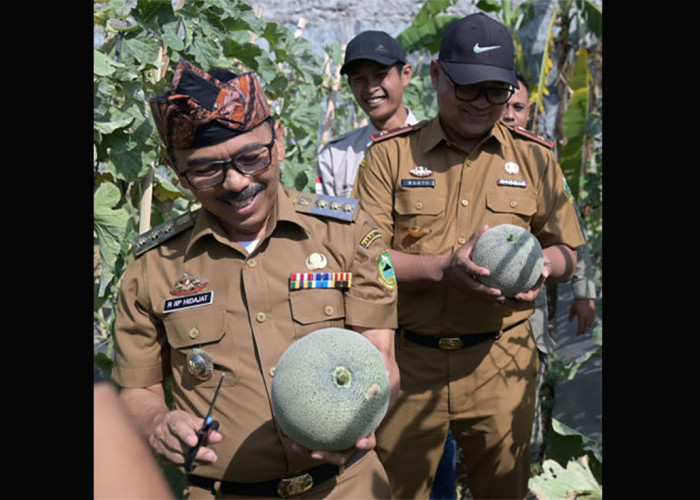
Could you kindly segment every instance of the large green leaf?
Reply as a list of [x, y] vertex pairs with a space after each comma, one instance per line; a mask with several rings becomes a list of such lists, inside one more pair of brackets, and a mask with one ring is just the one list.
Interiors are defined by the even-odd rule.
[[583, 455], [588, 455], [589, 464], [595, 476], [600, 480], [602, 475], [602, 455], [599, 442], [582, 434], [558, 420], [553, 418], [551, 423], [551, 427], [546, 437], [545, 458], [553, 460], [557, 462], [561, 465], [566, 465], [570, 460], [574, 460]]
[[96, 238], [95, 245], [99, 248], [100, 256], [100, 282], [99, 295], [101, 296], [114, 276], [115, 264], [120, 254], [121, 246], [126, 234], [130, 216], [127, 210], [123, 208], [116, 208], [122, 198], [121, 192], [118, 187], [110, 182], [102, 182], [94, 193], [94, 204], [93, 208], [94, 226]]
[[537, 496], [538, 500], [602, 500], [602, 487], [589, 469], [586, 456], [575, 460], [569, 461], [565, 470], [558, 462], [551, 460], [545, 460], [542, 466], [543, 473], [530, 479], [528, 485], [531, 491]]

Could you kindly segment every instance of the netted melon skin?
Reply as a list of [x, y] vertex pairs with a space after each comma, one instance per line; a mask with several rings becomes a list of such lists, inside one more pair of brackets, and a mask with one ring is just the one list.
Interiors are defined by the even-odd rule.
[[509, 224], [502, 224], [488, 229], [481, 235], [472, 252], [472, 261], [478, 265], [489, 269], [490, 275], [486, 277], [478, 276], [479, 281], [488, 286], [499, 289], [505, 297], [512, 297], [519, 293], [528, 291], [535, 285], [541, 274], [544, 263], [544, 258], [542, 248], [536, 237], [525, 228]]
[[[367, 436], [377, 428], [387, 411], [390, 397], [390, 385], [383, 357], [377, 348], [367, 339], [359, 333], [339, 328], [325, 328], [313, 332], [296, 341], [284, 352], [276, 366], [271, 392], [273, 414], [283, 432], [296, 443], [313, 450], [343, 450], [352, 447], [357, 440]], [[343, 385], [342, 375], [350, 372], [350, 381]]]

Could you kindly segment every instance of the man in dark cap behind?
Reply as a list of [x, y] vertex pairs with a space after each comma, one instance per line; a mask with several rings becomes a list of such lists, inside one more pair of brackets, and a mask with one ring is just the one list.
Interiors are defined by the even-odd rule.
[[[530, 433], [532, 427], [538, 359], [528, 318], [544, 280], [568, 280], [572, 276], [576, 262], [575, 248], [584, 242], [565, 180], [553, 152], [533, 135], [511, 129], [499, 122], [504, 106], [517, 86], [512, 38], [502, 24], [480, 12], [455, 21], [444, 29], [438, 59], [431, 61], [431, 75], [438, 102], [438, 116], [384, 140], [376, 141], [368, 150], [365, 164], [360, 166], [353, 194], [378, 226], [389, 245], [399, 287], [396, 357], [401, 373], [400, 395], [377, 432], [377, 452], [389, 475], [393, 498], [427, 499], [449, 429], [465, 455], [468, 485], [474, 498], [523, 499], [528, 494]], [[473, 245], [488, 227], [509, 223], [531, 230], [544, 248], [544, 266], [538, 283], [528, 292], [505, 298], [500, 290], [483, 285], [478, 279], [490, 272], [471, 261]]]
[[[398, 389], [398, 372], [393, 355], [396, 289], [392, 271], [379, 264], [389, 262], [385, 245], [372, 223], [353, 201], [296, 192], [280, 186], [279, 169], [285, 154], [281, 123], [273, 119], [259, 81], [252, 72], [239, 75], [218, 70], [208, 73], [183, 60], [177, 66], [169, 93], [150, 102], [159, 134], [167, 149], [166, 160], [202, 207], [137, 237], [133, 256], [122, 279], [116, 318], [114, 380], [122, 387], [120, 397], [158, 458], [167, 463], [182, 466], [191, 452], [195, 458], [188, 471], [185, 498], [297, 497], [302, 498], [386, 498], [389, 494], [387, 477], [373, 450], [374, 434], [360, 439], [352, 449], [334, 452], [303, 449], [289, 440], [279, 429], [271, 411], [270, 390], [276, 363], [287, 347], [300, 337], [324, 327], [352, 328], [369, 339], [383, 353], [394, 394]], [[218, 422], [197, 450], [197, 433], [216, 395], [209, 423]], [[173, 409], [165, 405], [163, 382], [172, 377]]]
[[328, 141], [320, 152], [318, 157], [316, 193], [347, 197], [351, 193], [358, 167], [373, 139], [392, 129], [417, 122], [416, 117], [403, 103], [403, 90], [410, 82], [412, 75], [412, 67], [406, 60], [403, 49], [397, 41], [384, 31], [368, 30], [360, 33], [348, 43], [340, 73], [347, 76], [347, 81], [356, 102], [369, 118], [367, 125], [335, 137]]

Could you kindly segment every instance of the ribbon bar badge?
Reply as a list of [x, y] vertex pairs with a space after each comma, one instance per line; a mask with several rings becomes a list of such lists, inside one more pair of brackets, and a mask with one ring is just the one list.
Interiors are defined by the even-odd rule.
[[289, 290], [307, 289], [328, 288], [347, 289], [351, 287], [352, 272], [338, 272], [336, 273], [291, 273], [290, 277], [289, 286]]

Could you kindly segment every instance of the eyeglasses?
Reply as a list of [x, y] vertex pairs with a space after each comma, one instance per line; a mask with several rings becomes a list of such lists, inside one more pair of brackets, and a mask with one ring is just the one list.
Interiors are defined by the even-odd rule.
[[271, 142], [264, 145], [255, 145], [244, 149], [234, 157], [227, 160], [215, 161], [200, 165], [195, 166], [178, 174], [185, 177], [194, 188], [199, 189], [204, 189], [213, 187], [223, 183], [229, 166], [236, 169], [240, 173], [244, 175], [248, 175], [256, 173], [270, 167], [272, 156], [272, 149], [275, 143], [275, 134], [273, 133]]
[[459, 85], [455, 83], [446, 70], [443, 63], [440, 63], [440, 68], [447, 78], [455, 93], [455, 97], [459, 100], [470, 102], [476, 100], [484, 93], [488, 102], [493, 105], [499, 105], [504, 104], [508, 101], [515, 91], [513, 87], [483, 87], [475, 85]]

